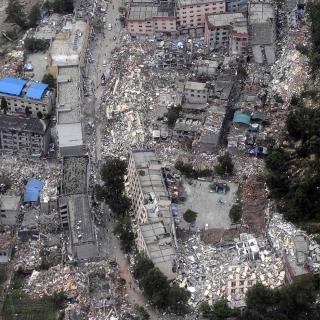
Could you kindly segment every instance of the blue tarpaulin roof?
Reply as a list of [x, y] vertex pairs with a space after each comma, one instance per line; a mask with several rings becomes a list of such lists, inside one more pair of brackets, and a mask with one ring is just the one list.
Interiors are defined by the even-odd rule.
[[44, 185], [44, 182], [34, 178], [29, 178], [29, 179], [26, 186], [24, 194], [24, 203], [32, 202], [36, 202], [38, 201], [40, 196], [40, 192]]
[[179, 47], [183, 47], [184, 43], [184, 40], [176, 39], [178, 40], [173, 40], [175, 41], [171, 42], [171, 48], [174, 49], [178, 48]]
[[234, 114], [233, 121], [235, 123], [242, 123], [248, 125], [250, 124], [250, 116], [237, 110]]
[[179, 215], [178, 214], [178, 208], [177, 204], [172, 203], [171, 206], [172, 215], [175, 216]]
[[28, 81], [9, 77], [5, 77], [0, 80], [0, 92], [6, 94], [18, 96], [20, 95], [22, 90]]
[[33, 99], [40, 100], [42, 97], [45, 91], [48, 87], [48, 84], [43, 83], [39, 83], [35, 82], [36, 83], [32, 83], [28, 90], [26, 94], [26, 97]]

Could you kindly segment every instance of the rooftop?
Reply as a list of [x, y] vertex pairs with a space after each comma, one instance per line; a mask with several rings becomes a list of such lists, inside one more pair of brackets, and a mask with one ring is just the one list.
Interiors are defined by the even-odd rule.
[[1, 114], [0, 117], [0, 128], [8, 130], [13, 130], [26, 132], [30, 132], [40, 134], [40, 135], [45, 133], [47, 128], [47, 126], [46, 121], [35, 118], [24, 118], [12, 116], [5, 115]]
[[220, 0], [177, 0], [177, 7], [186, 6], [201, 4], [214, 3], [219, 2], [223, 2]]
[[95, 241], [94, 231], [91, 217], [89, 209], [89, 200], [88, 195], [84, 194], [79, 194], [75, 195], [70, 195], [68, 198], [68, 208], [70, 223], [70, 229], [72, 241], [72, 245], [78, 245], [82, 243], [90, 242]]
[[83, 145], [82, 130], [82, 126], [80, 122], [75, 123], [59, 124], [57, 126], [59, 145], [60, 148], [71, 147], [78, 147]]
[[185, 84], [185, 90], [197, 90], [201, 91], [206, 90], [206, 84], [204, 83], [199, 82], [187, 81]]
[[243, 13], [225, 13], [223, 14], [216, 14], [208, 15], [207, 18], [207, 22], [213, 26], [215, 27], [228, 26], [235, 24], [246, 24], [247, 20], [244, 15]]
[[8, 211], [9, 210], [16, 210], [19, 208], [20, 202], [20, 197], [16, 196], [1, 195], [0, 198], [0, 209]]
[[263, 2], [259, 2], [255, 3], [256, 2], [252, 2], [248, 4], [248, 8], [249, 20], [252, 25], [253, 24], [257, 23], [258, 24], [267, 22], [270, 23], [274, 22], [275, 16], [275, 12], [274, 7], [272, 3]]
[[44, 94], [48, 87], [48, 84], [37, 82], [33, 82], [35, 83], [32, 83], [28, 90], [25, 97], [37, 100], [41, 100]]
[[18, 79], [10, 77], [5, 77], [0, 80], [0, 92], [6, 94], [18, 96], [20, 96], [21, 93], [28, 81], [26, 80]]
[[150, 6], [151, 5], [146, 5], [142, 4], [144, 5], [135, 6], [131, 6], [130, 8], [130, 12], [128, 18], [130, 20], [141, 20], [150, 19], [156, 17], [168, 17], [173, 16], [172, 12], [169, 10], [162, 9], [160, 6], [156, 5]]
[[144, 224], [139, 226], [145, 242], [147, 247], [148, 254], [150, 258], [157, 267], [166, 275], [170, 277], [172, 273], [172, 263], [175, 256], [175, 250], [172, 243], [172, 239], [170, 235], [166, 230], [162, 222], [156, 222]]
[[267, 23], [261, 23], [253, 24], [251, 27], [251, 43], [252, 45], [273, 44], [274, 42], [274, 27], [272, 24], [265, 22]]
[[50, 53], [52, 60], [52, 65], [78, 65], [79, 63], [80, 55], [84, 48], [86, 42], [85, 35], [87, 33], [88, 23], [84, 20], [78, 20], [74, 21], [70, 20], [67, 20], [63, 28], [62, 32], [57, 35], [53, 41], [50, 49]]

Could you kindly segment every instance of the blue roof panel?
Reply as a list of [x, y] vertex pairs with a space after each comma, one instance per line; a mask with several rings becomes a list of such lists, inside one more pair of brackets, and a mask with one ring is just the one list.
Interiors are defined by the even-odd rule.
[[40, 196], [40, 192], [44, 185], [44, 182], [34, 178], [30, 178], [27, 183], [24, 194], [24, 203], [35, 202], [37, 202], [38, 201]]
[[36, 83], [32, 83], [28, 90], [25, 97], [37, 100], [41, 100], [43, 95], [45, 91], [48, 87], [48, 84], [42, 83], [38, 82], [40, 83], [34, 82]]
[[0, 80], [0, 92], [6, 94], [18, 96], [20, 95], [22, 90], [27, 83], [29, 81], [25, 80], [8, 77], [5, 77]]

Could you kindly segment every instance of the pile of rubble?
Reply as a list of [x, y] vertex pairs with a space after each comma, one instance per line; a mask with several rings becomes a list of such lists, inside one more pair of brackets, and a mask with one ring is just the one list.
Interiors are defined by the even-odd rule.
[[[179, 244], [179, 253], [178, 257], [179, 269], [179, 276], [176, 278], [180, 285], [187, 288], [191, 293], [190, 306], [195, 307], [201, 302], [205, 300], [212, 301], [222, 297], [226, 297], [231, 305], [240, 307], [244, 305], [245, 301], [245, 294], [248, 289], [256, 283], [260, 282], [272, 288], [280, 286], [284, 283], [285, 275], [283, 264], [281, 258], [276, 257], [264, 240], [259, 241], [247, 234], [245, 239], [242, 235], [242, 242], [239, 238], [236, 242], [231, 242], [225, 245], [213, 246], [205, 245], [195, 236], [183, 243]], [[249, 244], [255, 250], [248, 249]], [[243, 250], [242, 245], [247, 249]]]
[[26, 272], [29, 272], [40, 267], [41, 263], [40, 251], [43, 245], [40, 240], [36, 241], [32, 241], [25, 243], [18, 243], [16, 247], [15, 261], [15, 268], [16, 270], [20, 269]]

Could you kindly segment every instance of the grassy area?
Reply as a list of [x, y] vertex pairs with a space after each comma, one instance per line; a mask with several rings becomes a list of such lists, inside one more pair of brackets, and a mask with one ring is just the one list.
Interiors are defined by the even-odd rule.
[[57, 310], [59, 309], [53, 297], [46, 297], [39, 299], [34, 300], [28, 297], [22, 290], [23, 286], [26, 276], [20, 273], [16, 273], [14, 277], [12, 287], [6, 299], [2, 313], [0, 318], [4, 320], [53, 320], [57, 319]]

